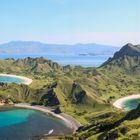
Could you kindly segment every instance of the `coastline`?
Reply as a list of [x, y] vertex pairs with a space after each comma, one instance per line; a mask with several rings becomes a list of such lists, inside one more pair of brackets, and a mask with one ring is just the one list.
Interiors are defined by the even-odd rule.
[[77, 131], [75, 130], [78, 130], [79, 127], [83, 126], [81, 123], [69, 115], [68, 115], [64, 113], [57, 114], [51, 111], [49, 108], [42, 106], [37, 105], [33, 106], [29, 104], [25, 103], [18, 103], [20, 104], [15, 104], [12, 106], [20, 108], [25, 108], [37, 110], [42, 112], [45, 113], [49, 114], [57, 118], [62, 120], [63, 121], [64, 121], [68, 128], [69, 126], [73, 131], [73, 133]]
[[140, 98], [140, 94], [134, 94], [136, 95], [131, 95], [124, 97], [121, 98], [117, 100], [113, 103], [113, 106], [119, 109], [124, 109], [123, 105], [124, 103], [125, 102], [131, 99], [136, 99]]
[[18, 78], [23, 80], [25, 85], [30, 85], [31, 84], [33, 80], [29, 78], [23, 76], [19, 76], [10, 74], [0, 74], [0, 76], [2, 76], [13, 77]]

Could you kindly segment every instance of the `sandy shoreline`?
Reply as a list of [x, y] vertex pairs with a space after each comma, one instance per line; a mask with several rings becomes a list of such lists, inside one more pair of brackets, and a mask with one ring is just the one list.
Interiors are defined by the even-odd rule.
[[113, 106], [114, 106], [119, 109], [124, 109], [124, 105], [123, 107], [124, 102], [125, 102], [131, 99], [136, 99], [140, 98], [140, 94], [135, 94], [137, 95], [132, 95], [120, 98], [121, 99], [116, 100], [113, 104]]
[[[46, 107], [37, 105], [33, 106], [29, 104], [25, 103], [18, 103], [20, 104], [15, 104], [11, 106], [22, 108], [25, 108], [37, 110], [42, 112], [45, 113], [49, 114], [64, 121], [66, 125], [72, 129], [74, 134], [75, 131], [76, 133], [76, 131], [79, 127], [83, 126], [81, 123], [69, 115], [64, 113], [58, 114], [55, 113], [51, 111], [52, 110]], [[28, 77], [14, 75], [10, 74], [0, 74], [0, 76], [5, 76], [19, 78], [23, 80], [24, 80], [24, 84], [28, 85], [31, 84], [32, 80], [33, 79], [26, 78]], [[3, 106], [5, 105], [5, 103], [1, 103], [0, 105]]]
[[76, 132], [77, 129], [82, 126], [82, 124], [72, 117], [64, 113], [58, 114], [57, 114], [53, 112], [49, 109], [47, 107], [39, 106], [40, 105], [31, 106], [30, 104], [24, 103], [20, 103], [18, 104], [14, 104], [15, 107], [24, 108], [32, 109], [40, 111], [44, 113], [46, 113], [58, 118], [64, 121], [68, 127], [70, 127], [73, 131], [73, 133]]
[[22, 79], [24, 82], [24, 84], [28, 85], [32, 83], [33, 80], [29, 78], [23, 76], [19, 76], [10, 74], [0, 74], [0, 76], [14, 77], [17, 78]]

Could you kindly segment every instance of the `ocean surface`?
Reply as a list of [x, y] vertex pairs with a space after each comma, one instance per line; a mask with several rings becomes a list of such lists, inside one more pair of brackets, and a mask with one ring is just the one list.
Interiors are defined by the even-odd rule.
[[24, 80], [23, 80], [19, 78], [6, 76], [0, 76], [0, 82], [7, 83], [15, 83], [20, 84], [24, 83]]
[[86, 67], [97, 67], [99, 66], [107, 60], [108, 58], [113, 56], [113, 54], [111, 55], [84, 55], [80, 54], [82, 55], [70, 54], [19, 54], [21, 55], [17, 54], [11, 54], [13, 55], [5, 54], [0, 54], [0, 59], [12, 58], [16, 59], [21, 58], [31, 57], [36, 58], [34, 57], [39, 57], [43, 56], [45, 58], [53, 60], [53, 61], [58, 63], [62, 65], [80, 65]]
[[140, 102], [140, 98], [138, 99], [134, 99], [128, 100], [124, 102], [123, 107], [127, 110], [131, 110], [137, 108], [137, 107]]
[[28, 139], [32, 140], [34, 138], [43, 134], [48, 134], [50, 130], [53, 130], [52, 134], [56, 134], [54, 135], [61, 134], [68, 134], [72, 133], [72, 130], [65, 125], [63, 121], [48, 115], [44, 114], [41, 112], [29, 109], [10, 108], [0, 108], [0, 140], [24, 140]]

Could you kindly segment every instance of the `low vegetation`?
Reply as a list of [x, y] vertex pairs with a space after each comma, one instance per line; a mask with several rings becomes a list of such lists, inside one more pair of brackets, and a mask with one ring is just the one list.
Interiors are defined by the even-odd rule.
[[15, 103], [26, 102], [34, 104], [38, 104], [48, 106], [54, 108], [58, 108], [63, 112], [67, 113], [71, 115], [81, 122], [84, 126], [77, 131], [74, 135], [70, 136], [63, 137], [62, 139], [91, 140], [98, 139], [96, 140], [135, 139], [139, 139], [139, 128], [140, 123], [139, 116], [139, 107], [131, 112], [123, 112], [119, 111], [112, 106], [112, 102], [121, 97], [132, 94], [136, 94], [140, 92], [140, 75], [139, 71], [140, 67], [140, 46], [134, 46], [131, 44], [126, 44], [119, 52], [115, 53], [114, 57], [105, 62], [101, 67], [97, 68], [85, 68], [78, 66], [74, 67], [70, 66], [62, 66], [56, 63], [46, 59], [42, 58], [29, 58], [14, 60], [15, 59], [0, 60], [0, 72], [21, 75], [34, 79], [30, 86], [24, 85], [19, 85], [14, 83], [10, 84], [0, 84], [0, 99], [10, 100]]

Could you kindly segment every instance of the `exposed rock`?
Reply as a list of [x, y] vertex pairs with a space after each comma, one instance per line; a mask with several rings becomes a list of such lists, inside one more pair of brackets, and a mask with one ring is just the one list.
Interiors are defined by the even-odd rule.
[[3, 87], [9, 85], [6, 83], [0, 82], [0, 87]]
[[82, 103], [83, 99], [86, 97], [86, 93], [81, 87], [81, 86], [74, 81], [73, 85], [72, 86], [71, 96], [70, 94], [71, 98], [71, 99], [73, 103]]
[[60, 107], [56, 107], [53, 111], [54, 113], [58, 114], [62, 113], [60, 109]]
[[40, 102], [46, 106], [52, 106], [59, 105], [60, 104], [58, 99], [53, 89], [50, 89], [47, 93], [42, 96]]

